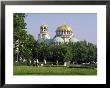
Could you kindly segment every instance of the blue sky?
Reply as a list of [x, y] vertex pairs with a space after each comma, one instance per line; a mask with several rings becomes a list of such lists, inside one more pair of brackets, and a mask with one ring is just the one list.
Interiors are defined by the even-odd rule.
[[55, 35], [56, 34], [55, 31], [57, 28], [57, 26], [65, 23], [70, 25], [72, 27], [74, 34], [75, 32], [75, 37], [80, 40], [85, 40], [92, 43], [97, 44], [97, 14], [93, 13], [29, 13], [25, 14], [28, 16], [25, 19], [26, 24], [27, 22], [27, 32], [33, 35], [36, 40], [37, 40], [39, 32], [40, 32], [40, 26], [43, 24], [47, 24], [48, 26], [48, 31], [51, 38], [53, 38]]

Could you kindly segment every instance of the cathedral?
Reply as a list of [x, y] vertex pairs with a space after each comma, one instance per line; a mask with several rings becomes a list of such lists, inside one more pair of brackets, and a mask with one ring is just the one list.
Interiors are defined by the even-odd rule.
[[66, 24], [59, 25], [56, 30], [56, 35], [52, 38], [50, 38], [48, 31], [48, 26], [45, 24], [44, 24], [40, 26], [40, 33], [38, 35], [38, 41], [39, 43], [43, 42], [47, 44], [52, 44], [57, 45], [64, 44], [73, 43], [78, 41], [80, 40], [76, 39], [73, 31], [70, 25]]

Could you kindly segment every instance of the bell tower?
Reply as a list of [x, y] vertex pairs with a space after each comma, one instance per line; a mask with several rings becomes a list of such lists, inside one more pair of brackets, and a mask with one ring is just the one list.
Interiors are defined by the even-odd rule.
[[46, 39], [50, 39], [50, 37], [48, 33], [48, 26], [45, 24], [44, 24], [40, 26], [40, 34], [38, 34], [38, 41], [42, 39], [45, 40]]

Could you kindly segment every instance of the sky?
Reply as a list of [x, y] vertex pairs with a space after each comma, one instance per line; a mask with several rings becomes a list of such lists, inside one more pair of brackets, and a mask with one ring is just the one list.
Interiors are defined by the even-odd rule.
[[55, 32], [58, 26], [58, 25], [65, 24], [65, 23], [70, 25], [72, 28], [75, 35], [75, 39], [76, 37], [77, 39], [83, 41], [81, 40], [85, 40], [94, 44], [97, 44], [97, 14], [95, 13], [26, 13], [27, 17], [26, 15], [25, 21], [27, 24], [26, 28], [27, 32], [34, 36], [34, 37], [37, 41], [38, 35], [40, 32], [40, 26], [43, 24], [47, 24], [48, 26], [48, 31], [51, 38], [53, 38], [54, 37], [56, 33]]

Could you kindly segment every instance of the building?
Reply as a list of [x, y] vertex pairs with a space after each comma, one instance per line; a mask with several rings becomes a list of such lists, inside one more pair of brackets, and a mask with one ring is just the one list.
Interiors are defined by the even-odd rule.
[[52, 44], [56, 45], [63, 44], [68, 44], [69, 42], [73, 43], [78, 41], [80, 40], [76, 39], [73, 31], [70, 25], [66, 24], [59, 25], [56, 30], [56, 35], [52, 38], [51, 39], [48, 33], [48, 26], [45, 24], [44, 24], [40, 26], [40, 33], [38, 35], [38, 41], [39, 43], [43, 42], [47, 44]]

